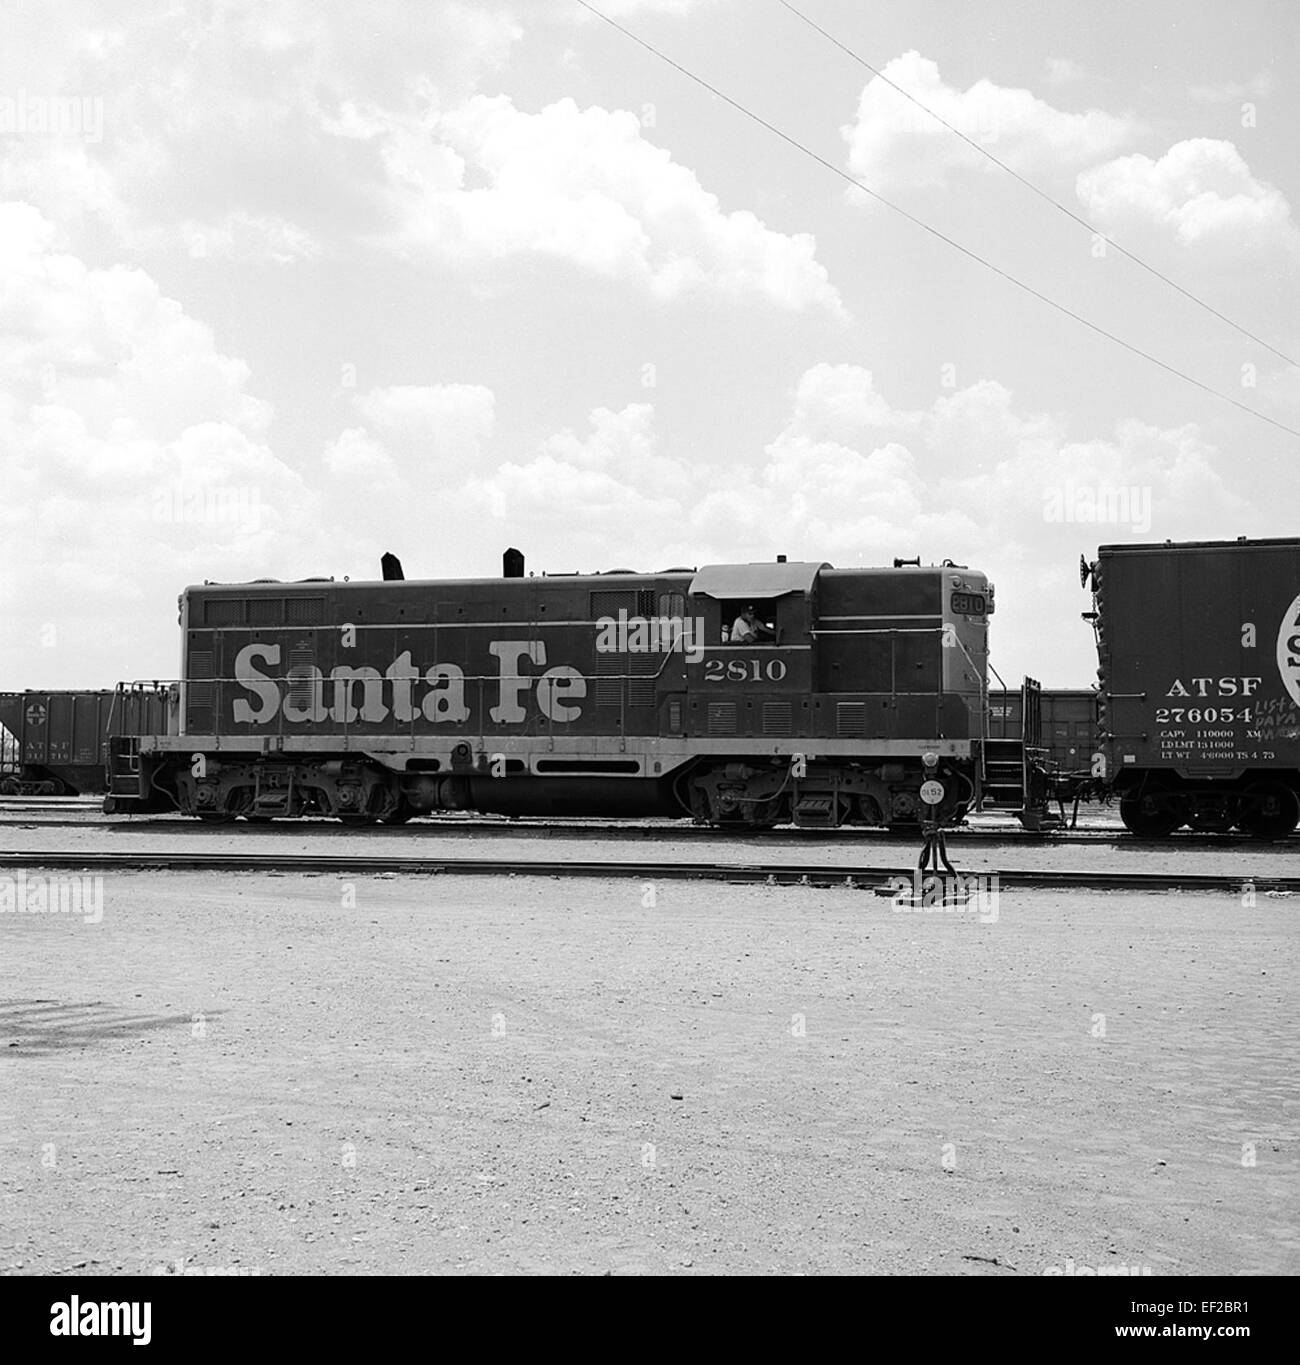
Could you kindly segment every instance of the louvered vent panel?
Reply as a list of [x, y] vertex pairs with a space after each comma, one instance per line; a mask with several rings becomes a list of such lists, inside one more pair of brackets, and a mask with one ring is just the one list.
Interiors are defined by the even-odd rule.
[[762, 707], [762, 717], [763, 733], [768, 735], [785, 736], [792, 734], [792, 710], [790, 702], [765, 702]]
[[736, 705], [732, 702], [712, 702], [708, 703], [707, 724], [708, 733], [714, 735], [734, 735], [736, 731]]
[[289, 703], [299, 708], [307, 708], [313, 700], [313, 676], [311, 669], [315, 662], [315, 651], [312, 643], [309, 639], [296, 641], [290, 648], [287, 675], [289, 682]]
[[593, 689], [596, 707], [618, 708], [622, 705], [623, 689], [624, 656], [618, 654], [597, 652], [595, 656], [595, 676], [593, 680]]
[[215, 698], [215, 684], [204, 679], [212, 679], [214, 671], [214, 655], [212, 650], [191, 648], [189, 652], [187, 685], [186, 690], [186, 728], [188, 733], [210, 733], [213, 729], [213, 710]]
[[861, 737], [865, 735], [866, 727], [866, 707], [864, 703], [856, 702], [839, 702], [837, 706], [837, 734], [842, 737]]
[[630, 676], [628, 683], [628, 706], [653, 706], [655, 701], [656, 678], [663, 660], [663, 655], [652, 653], [640, 653], [621, 656]]

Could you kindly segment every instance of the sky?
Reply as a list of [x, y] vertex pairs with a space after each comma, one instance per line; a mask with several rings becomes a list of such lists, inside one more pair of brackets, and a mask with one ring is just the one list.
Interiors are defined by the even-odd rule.
[[[1285, 0], [958, 4], [953, 0], [797, 0], [797, 7], [886, 78], [881, 80], [775, 0], [593, 0], [594, 6], [809, 150], [802, 152], [572, 1], [135, 0], [128, 5], [10, 0], [0, 61], [0, 688], [85, 687], [178, 675], [177, 593], [191, 582], [378, 576], [381, 553], [397, 553], [409, 579], [495, 576], [511, 544], [541, 573], [798, 558], [848, 566], [951, 559], [986, 572], [998, 588], [991, 657], [1002, 678], [1086, 687], [1097, 667], [1077, 565], [1104, 543], [1294, 535], [1299, 452], [1300, 417], [1300, 252], [1296, 6]], [[1017, 287], [1014, 279], [1209, 388], [1198, 388]]]

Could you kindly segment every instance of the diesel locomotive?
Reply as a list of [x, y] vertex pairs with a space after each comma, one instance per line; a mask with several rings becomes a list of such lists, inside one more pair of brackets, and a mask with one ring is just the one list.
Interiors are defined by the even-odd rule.
[[324, 814], [350, 824], [400, 823], [446, 810], [553, 816], [673, 816], [740, 830], [774, 825], [912, 827], [926, 814], [951, 824], [980, 803], [987, 715], [988, 630], [995, 592], [984, 574], [954, 563], [839, 569], [813, 562], [736, 563], [660, 572], [524, 576], [521, 556], [510, 550], [502, 579], [409, 582], [395, 575], [373, 583], [324, 580], [194, 585], [180, 599], [183, 657], [176, 722], [167, 732], [119, 737], [111, 743], [109, 811], [176, 810], [211, 822]]

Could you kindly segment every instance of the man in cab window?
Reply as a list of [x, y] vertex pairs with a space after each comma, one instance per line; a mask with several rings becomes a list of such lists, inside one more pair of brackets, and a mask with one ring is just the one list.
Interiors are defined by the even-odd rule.
[[734, 645], [749, 645], [774, 640], [774, 632], [760, 621], [753, 604], [748, 604], [737, 617], [731, 628], [730, 643]]

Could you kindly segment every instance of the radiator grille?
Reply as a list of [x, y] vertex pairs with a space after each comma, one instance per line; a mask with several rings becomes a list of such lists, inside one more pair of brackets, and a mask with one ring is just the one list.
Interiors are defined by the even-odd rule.
[[245, 609], [247, 604], [245, 599], [232, 597], [226, 598], [212, 598], [207, 601], [205, 609], [205, 624], [213, 627], [244, 625], [246, 620]]
[[325, 613], [325, 598], [318, 596], [292, 596], [286, 599], [286, 622], [291, 625], [317, 625], [324, 623]]
[[590, 595], [590, 604], [593, 620], [603, 617], [618, 618], [620, 610], [628, 616], [636, 615], [638, 594], [634, 589], [593, 591]]
[[253, 626], [277, 626], [283, 624], [284, 598], [253, 597], [248, 600], [248, 623]]

